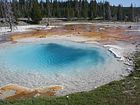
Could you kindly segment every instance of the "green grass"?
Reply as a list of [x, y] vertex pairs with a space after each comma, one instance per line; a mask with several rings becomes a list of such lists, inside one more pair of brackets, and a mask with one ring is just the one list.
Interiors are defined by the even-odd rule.
[[68, 99], [66, 96], [60, 97], [41, 97], [28, 99], [20, 100], [6, 100], [0, 101], [0, 105], [140, 105], [140, 52], [137, 52], [134, 57], [134, 65], [135, 71], [130, 74], [129, 76], [125, 77], [125, 79], [118, 81], [114, 81], [106, 85], [100, 87], [94, 90], [87, 92], [81, 92], [68, 95], [69, 97]]

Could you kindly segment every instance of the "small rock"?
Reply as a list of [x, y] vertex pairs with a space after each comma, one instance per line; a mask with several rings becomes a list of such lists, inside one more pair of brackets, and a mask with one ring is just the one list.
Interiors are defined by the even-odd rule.
[[66, 96], [66, 98], [69, 98], [69, 96]]
[[38, 93], [33, 97], [37, 97], [41, 95]]
[[135, 80], [140, 79], [139, 77], [133, 77]]

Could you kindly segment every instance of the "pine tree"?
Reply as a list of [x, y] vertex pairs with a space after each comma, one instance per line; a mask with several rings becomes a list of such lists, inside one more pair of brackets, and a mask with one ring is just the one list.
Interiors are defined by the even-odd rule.
[[45, 8], [45, 4], [43, 0], [40, 1], [40, 6], [41, 14], [44, 18], [45, 16], [46, 11]]
[[134, 9], [133, 4], [131, 4], [130, 9], [130, 16], [129, 14], [130, 21], [134, 21]]
[[99, 2], [98, 5], [97, 9], [98, 7], [97, 12], [97, 16], [103, 18], [103, 11], [104, 13], [103, 8], [103, 4], [104, 6], [103, 2]]
[[28, 21], [30, 21], [32, 10], [32, 3], [33, 5], [32, 0], [27, 0], [26, 3], [26, 16], [28, 19]]
[[3, 18], [5, 13], [4, 12], [4, 4], [3, 0], [0, 0], [0, 17]]
[[82, 3], [82, 18], [83, 16], [86, 20], [88, 17], [88, 4], [87, 0], [83, 0]]
[[32, 5], [31, 14], [31, 18], [34, 24], [35, 22], [37, 25], [42, 18], [41, 13], [41, 11], [37, 0], [32, 0]]
[[92, 19], [96, 18], [97, 14], [97, 4], [96, 0], [91, 0], [90, 3], [90, 19], [94, 20]]
[[117, 19], [117, 8], [114, 6], [112, 6], [111, 9], [112, 20], [116, 21]]
[[66, 5], [66, 14], [67, 12], [66, 16], [69, 21], [71, 19], [71, 15], [70, 11], [71, 7], [70, 5], [70, 1], [68, 0], [66, 3], [67, 7]]
[[80, 18], [80, 8], [78, 0], [74, 0], [75, 8], [74, 12], [75, 10], [75, 17]]
[[20, 13], [19, 9], [18, 2], [17, 0], [12, 0], [12, 7], [13, 13], [16, 19], [20, 17]]
[[25, 17], [26, 13], [26, 9], [25, 11], [26, 7], [25, 4], [25, 0], [19, 0], [19, 5], [20, 15], [21, 17]]
[[122, 6], [120, 5], [118, 6], [117, 15], [117, 19], [118, 21], [122, 21], [123, 17], [122, 12]]
[[60, 9], [61, 11], [60, 6], [60, 2], [58, 0], [54, 0], [53, 3], [53, 17], [61, 17], [61, 12]]
[[82, 11], [83, 13], [82, 8], [82, 0], [79, 0], [79, 15], [80, 13], [79, 18], [83, 17], [82, 16]]
[[46, 4], [45, 8], [46, 6], [45, 11], [45, 15], [48, 17], [50, 17], [50, 1], [48, 0], [46, 0]]
[[49, 0], [46, 0], [46, 13], [47, 11], [46, 15], [48, 18], [48, 25], [50, 25], [50, 21], [51, 13], [51, 4]]
[[103, 12], [103, 18], [105, 21], [105, 14], [106, 16], [105, 9], [105, 4], [104, 0], [103, 1], [103, 6], [102, 4]]
[[104, 5], [105, 7], [105, 19], [107, 20], [111, 20], [112, 19], [111, 15], [111, 11], [109, 2], [106, 1]]

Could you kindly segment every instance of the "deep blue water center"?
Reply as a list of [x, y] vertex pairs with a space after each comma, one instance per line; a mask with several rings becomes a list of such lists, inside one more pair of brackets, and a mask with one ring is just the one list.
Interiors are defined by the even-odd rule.
[[23, 45], [19, 45], [14, 47], [10, 47], [5, 49], [0, 49], [0, 64], [2, 64], [6, 67], [14, 70], [39, 71], [39, 72], [44, 71], [42, 72], [55, 71], [59, 71], [72, 70], [77, 69], [75, 70], [82, 69], [81, 70], [90, 68], [94, 68], [98, 65], [100, 65], [104, 64], [106, 59], [108, 56], [102, 49], [95, 47], [84, 48], [80, 47], [68, 46], [63, 45], [54, 43], [49, 43], [47, 44], [41, 44]]

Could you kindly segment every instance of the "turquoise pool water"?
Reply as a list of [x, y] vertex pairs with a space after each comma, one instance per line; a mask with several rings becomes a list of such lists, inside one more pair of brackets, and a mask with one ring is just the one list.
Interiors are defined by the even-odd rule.
[[11, 70], [25, 71], [34, 72], [41, 72], [45, 73], [52, 72], [62, 72], [78, 70], [78, 71], [87, 70], [90, 68], [95, 69], [98, 67], [100, 67], [106, 63], [106, 61], [109, 57], [108, 53], [103, 49], [95, 46], [96, 47], [82, 47], [82, 45], [81, 44], [79, 48], [77, 44], [76, 48], [74, 45], [66, 46], [64, 44], [52, 43], [48, 43], [46, 44], [41, 44], [17, 45], [13, 47], [8, 47], [4, 49], [0, 49], [0, 64], [6, 68], [8, 68]]

